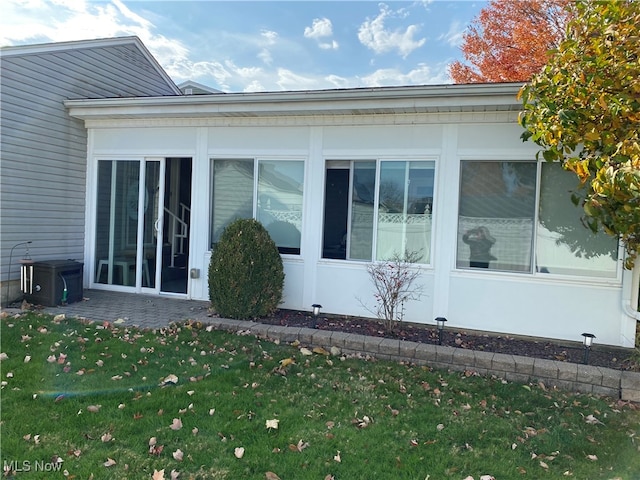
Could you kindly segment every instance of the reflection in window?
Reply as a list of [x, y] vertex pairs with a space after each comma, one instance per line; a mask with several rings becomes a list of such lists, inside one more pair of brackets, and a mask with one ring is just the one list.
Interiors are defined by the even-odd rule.
[[384, 260], [408, 253], [412, 253], [419, 263], [430, 263], [431, 217], [435, 163], [431, 161], [389, 161], [358, 160], [354, 161], [327, 161], [323, 245], [323, 258], [362, 260]]
[[217, 159], [213, 161], [212, 176], [212, 205], [211, 238], [212, 246], [218, 242], [225, 227], [234, 220], [241, 218], [255, 218], [263, 224], [282, 253], [300, 254], [304, 161], [285, 161], [261, 160], [257, 161], [257, 180], [254, 174], [256, 161], [252, 159]]
[[460, 199], [458, 225], [457, 264], [459, 268], [487, 268], [495, 270], [522, 272], [531, 272], [532, 245], [535, 209], [537, 163], [530, 162], [467, 161], [462, 161], [461, 166]]
[[282, 253], [300, 254], [300, 249], [302, 222], [302, 201], [304, 166], [303, 162], [281, 161], [259, 161], [257, 208], [257, 220], [263, 224]]
[[541, 186], [536, 245], [536, 268], [537, 272], [567, 275], [578, 275], [615, 278], [617, 274], [617, 260], [618, 243], [617, 238], [601, 233], [595, 234], [581, 223], [582, 208], [574, 206], [570, 199], [570, 193], [578, 184], [574, 173], [564, 171], [559, 163], [542, 163], [541, 168]]
[[[541, 274], [576, 275], [596, 277], [615, 278], [618, 272], [617, 258], [618, 240], [603, 233], [594, 234], [581, 223], [581, 209], [574, 206], [570, 199], [570, 192], [576, 188], [577, 181], [574, 174], [564, 171], [560, 164], [529, 162], [473, 161], [462, 161], [461, 166], [459, 220], [457, 248], [457, 268], [481, 268], [495, 270], [533, 273], [533, 254], [532, 247], [535, 234], [535, 272]], [[540, 168], [540, 184], [538, 218], [534, 223], [538, 168]]]

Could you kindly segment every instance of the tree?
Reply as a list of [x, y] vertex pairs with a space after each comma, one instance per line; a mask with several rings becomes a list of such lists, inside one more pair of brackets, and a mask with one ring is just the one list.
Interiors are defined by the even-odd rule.
[[580, 182], [572, 197], [575, 204], [581, 203], [584, 209], [586, 225], [595, 232], [601, 229], [611, 235], [620, 236], [627, 252], [626, 268], [632, 268], [640, 246], [640, 3], [633, 0], [620, 0], [615, 2], [577, 2], [577, 17], [569, 24], [566, 39], [562, 42], [547, 66], [520, 90], [520, 96], [525, 110], [520, 114], [520, 124], [526, 129], [522, 136], [523, 140], [531, 140], [541, 146], [543, 158], [548, 161], [560, 161], [564, 168], [575, 173]]
[[519, 81], [527, 81], [544, 67], [549, 58], [548, 51], [557, 47], [564, 37], [566, 24], [573, 14], [572, 3], [568, 0], [491, 0], [469, 27], [463, 36], [462, 52], [469, 65], [456, 61], [449, 66], [449, 74], [455, 83], [477, 83]]

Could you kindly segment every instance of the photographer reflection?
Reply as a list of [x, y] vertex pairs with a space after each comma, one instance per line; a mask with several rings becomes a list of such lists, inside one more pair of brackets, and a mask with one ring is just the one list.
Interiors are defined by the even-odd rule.
[[463, 241], [470, 246], [470, 267], [475, 268], [489, 268], [489, 262], [498, 259], [491, 254], [490, 251], [496, 240], [490, 234], [488, 228], [481, 226], [466, 232], [463, 236]]

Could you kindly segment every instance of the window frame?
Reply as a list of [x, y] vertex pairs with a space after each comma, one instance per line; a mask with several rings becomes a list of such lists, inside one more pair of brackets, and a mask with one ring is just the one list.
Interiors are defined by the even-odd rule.
[[[624, 253], [622, 242], [618, 240], [617, 247], [616, 276], [581, 275], [577, 274], [542, 272], [538, 270], [537, 260], [539, 229], [539, 220], [542, 189], [541, 188], [542, 166], [547, 162], [543, 159], [536, 159], [529, 156], [497, 154], [493, 155], [466, 155], [458, 157], [457, 168], [458, 188], [455, 208], [456, 212], [455, 232], [456, 244], [453, 256], [453, 268], [455, 272], [476, 275], [481, 274], [498, 275], [515, 275], [521, 278], [552, 279], [559, 281], [618, 285], [622, 282], [623, 271], [622, 266], [622, 260]], [[531, 245], [530, 269], [526, 271], [520, 271], [476, 268], [459, 266], [458, 257], [458, 246], [461, 190], [462, 186], [462, 166], [463, 162], [514, 162], [536, 163], [535, 190], [535, 199]], [[569, 195], [566, 202], [570, 202]], [[604, 235], [603, 231], [598, 233]]]
[[252, 188], [251, 192], [252, 198], [252, 218], [257, 220], [258, 212], [260, 180], [259, 175], [261, 162], [296, 162], [302, 165], [302, 197], [300, 213], [301, 218], [300, 223], [301, 223], [300, 230], [301, 238], [298, 252], [294, 253], [281, 251], [282, 248], [289, 248], [278, 246], [278, 250], [281, 256], [296, 258], [300, 258], [303, 253], [302, 233], [304, 226], [305, 194], [307, 167], [307, 158], [300, 156], [286, 156], [276, 155], [272, 156], [230, 155], [218, 155], [214, 156], [209, 156], [209, 165], [210, 169], [209, 178], [210, 189], [209, 202], [209, 247], [212, 251], [215, 247], [213, 227], [214, 215], [214, 202], [215, 190], [214, 185], [215, 169], [214, 165], [216, 161], [249, 161], [253, 162], [252, 169]]
[[[377, 259], [379, 234], [378, 230], [380, 207], [380, 179], [382, 171], [381, 165], [385, 162], [395, 162], [410, 167], [411, 163], [431, 163], [433, 175], [431, 204], [430, 208], [431, 226], [429, 236], [429, 243], [425, 246], [429, 249], [428, 261], [424, 263], [412, 263], [413, 266], [423, 268], [433, 268], [434, 235], [434, 230], [436, 211], [435, 205], [437, 196], [439, 156], [433, 155], [408, 156], [396, 155], [390, 156], [345, 156], [325, 157], [324, 162], [323, 218], [322, 229], [322, 242], [320, 256], [320, 261], [334, 261], [354, 263], [364, 263], [381, 262], [387, 259]], [[349, 170], [349, 176], [347, 210], [347, 229], [345, 258], [326, 257], [324, 253], [325, 249], [324, 241], [325, 237], [326, 194], [327, 172], [333, 164], [335, 169]], [[354, 169], [357, 162], [375, 162], [373, 202], [373, 221], [371, 227], [371, 259], [351, 258], [351, 254], [354, 184]], [[404, 196], [408, 195], [405, 185]]]

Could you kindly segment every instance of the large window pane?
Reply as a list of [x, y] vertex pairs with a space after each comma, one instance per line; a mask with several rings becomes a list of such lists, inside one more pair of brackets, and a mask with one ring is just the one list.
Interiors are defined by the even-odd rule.
[[351, 214], [349, 246], [349, 259], [372, 260], [374, 212], [376, 161], [355, 161], [353, 168], [353, 174], [351, 208]]
[[602, 233], [594, 234], [581, 223], [582, 208], [574, 206], [570, 199], [570, 192], [578, 185], [575, 174], [565, 171], [558, 163], [542, 163], [540, 203], [537, 234], [536, 268], [537, 272], [570, 275], [578, 275], [614, 278], [617, 274], [617, 260], [618, 239]]
[[457, 267], [462, 268], [488, 268], [496, 270], [523, 272], [531, 272], [532, 245], [535, 209], [537, 164], [532, 162], [469, 161], [462, 161], [461, 166], [461, 177], [457, 253]]
[[257, 219], [266, 227], [281, 253], [300, 254], [300, 249], [302, 222], [303, 187], [304, 165], [303, 161], [260, 161], [259, 165], [257, 202], [258, 200]]
[[227, 225], [239, 218], [255, 218], [265, 226], [281, 253], [300, 254], [304, 165], [304, 161], [258, 161], [258, 179], [254, 177], [255, 159], [217, 159], [213, 161], [211, 238], [212, 248], [218, 241]]
[[391, 259], [396, 255], [402, 256], [409, 254], [419, 263], [428, 263], [430, 254], [431, 222], [431, 211], [433, 199], [434, 162], [412, 162], [382, 161], [380, 169], [376, 255], [377, 260]]
[[213, 160], [212, 203], [211, 240], [212, 244], [217, 243], [225, 227], [233, 221], [240, 218], [253, 218], [254, 166], [254, 159], [243, 159], [223, 160]]

